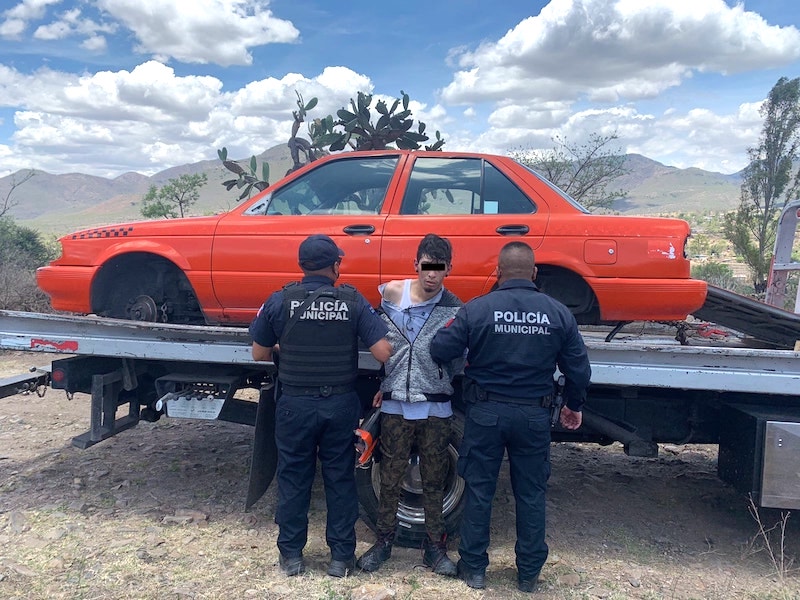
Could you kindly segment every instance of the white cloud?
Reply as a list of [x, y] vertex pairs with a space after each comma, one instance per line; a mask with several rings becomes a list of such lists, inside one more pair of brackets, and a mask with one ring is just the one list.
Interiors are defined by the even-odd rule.
[[[715, 114], [708, 108], [686, 108], [673, 114], [642, 114], [630, 103], [660, 97], [699, 74], [712, 72], [725, 75], [746, 71], [786, 66], [800, 58], [800, 32], [797, 28], [771, 26], [759, 15], [745, 10], [742, 4], [731, 7], [722, 0], [648, 0], [553, 0], [537, 15], [525, 19], [496, 41], [486, 41], [471, 50], [463, 47], [451, 52], [447, 60], [458, 67], [450, 82], [439, 91], [445, 105], [467, 105], [473, 113], [489, 107], [488, 129], [479, 133], [468, 147], [503, 153], [516, 145], [530, 144], [541, 149], [553, 146], [549, 141], [556, 133], [580, 141], [590, 133], [616, 131], [632, 150], [678, 166], [698, 165], [699, 156], [706, 156], [706, 168], [737, 170], [746, 162], [745, 147], [756, 142], [762, 119], [746, 120], [743, 114]], [[588, 102], [599, 109], [583, 112], [579, 107]]]
[[[24, 53], [41, 58], [40, 63], [0, 62], [0, 107], [8, 129], [13, 118], [16, 131], [0, 150], [5, 170], [35, 166], [56, 172], [78, 170], [89, 173], [137, 170], [145, 173], [214, 156], [214, 149], [227, 145], [232, 156], [247, 156], [288, 140], [298, 91], [307, 102], [314, 96], [320, 101], [310, 118], [336, 113], [359, 90], [391, 103], [397, 97], [374, 90], [375, 63], [346, 61], [308, 72], [272, 72], [246, 84], [224, 84], [222, 78], [241, 69], [202, 68], [218, 76], [185, 75], [186, 65], [172, 66], [175, 62], [249, 65], [255, 48], [272, 43], [300, 43], [300, 34], [291, 22], [274, 17], [267, 0], [98, 0], [74, 3], [63, 0], [25, 0], [0, 13], [0, 36], [10, 39], [26, 35]], [[452, 77], [437, 94], [411, 104], [415, 120], [426, 121], [428, 134], [441, 129], [448, 150], [482, 150], [501, 154], [518, 145], [549, 149], [556, 134], [580, 143], [590, 133], [617, 133], [628, 149], [677, 166], [693, 165], [728, 172], [740, 169], [746, 160], [745, 147], [755, 144], [762, 124], [757, 102], [723, 110], [720, 100], [733, 74], [746, 70], [781, 69], [800, 59], [800, 32], [794, 27], [772, 27], [761, 16], [718, 0], [552, 0], [538, 15], [524, 19], [498, 39], [451, 50], [446, 61], [453, 66]], [[23, 64], [56, 65], [62, 49], [71, 64], [89, 65], [111, 46], [116, 55], [103, 58], [107, 70], [68, 74], [51, 66], [23, 72]], [[698, 92], [694, 81], [712, 73], [721, 89]], [[154, 60], [130, 63], [128, 41]], [[748, 90], [740, 97], [752, 101], [760, 99]]]
[[35, 164], [39, 168], [52, 172], [76, 171], [100, 175], [132, 170], [149, 174], [173, 166], [211, 158], [216, 148], [227, 146], [231, 156], [244, 157], [287, 141], [292, 123], [291, 110], [296, 107], [295, 89], [301, 92], [306, 102], [316, 95], [320, 101], [311, 116], [324, 116], [341, 108], [349, 100], [355, 85], [366, 90], [372, 90], [372, 82], [366, 77], [341, 67], [326, 70], [313, 79], [291, 73], [281, 79], [269, 78], [251, 83], [239, 90], [224, 93], [221, 80], [207, 76], [177, 76], [172, 68], [155, 61], [148, 61], [129, 71], [106, 71], [79, 76], [48, 70], [26, 76], [0, 63], [0, 104], [17, 108], [14, 115], [13, 160], [4, 160], [3, 170], [9, 172]]
[[57, 40], [62, 39], [70, 35], [71, 29], [70, 25], [63, 21], [59, 21], [47, 25], [39, 26], [34, 33], [34, 38], [42, 40]]
[[25, 21], [20, 19], [6, 19], [0, 23], [0, 37], [12, 39], [18, 39], [26, 29], [27, 25]]
[[133, 32], [138, 40], [138, 52], [158, 57], [173, 58], [186, 63], [213, 63], [223, 66], [252, 64], [250, 48], [272, 43], [288, 43], [297, 41], [300, 33], [291, 22], [277, 18], [267, 8], [268, 2], [253, 0], [194, 0], [190, 3], [180, 0], [99, 0], [97, 5]]
[[11, 39], [18, 39], [27, 29], [28, 21], [36, 19], [40, 19], [45, 15], [48, 5], [57, 4], [62, 0], [24, 0], [12, 7], [5, 10], [0, 13], [0, 37]]
[[[91, 19], [82, 17], [80, 9], [71, 9], [60, 14], [56, 20], [44, 25], [40, 25], [34, 32], [34, 39], [52, 41], [64, 39], [76, 35], [87, 36], [91, 39], [96, 39], [98, 33], [112, 34], [117, 31], [118, 27], [116, 23], [99, 23]], [[87, 48], [87, 41], [82, 45]], [[89, 42], [88, 46], [93, 45]]]
[[761, 103], [745, 103], [731, 114], [718, 114], [706, 109], [694, 109], [687, 111], [668, 110], [661, 114], [640, 113], [633, 105], [624, 105], [603, 109], [596, 108], [573, 112], [557, 120], [534, 122], [521, 115], [515, 117], [512, 106], [494, 112], [495, 118], [508, 117], [472, 138], [468, 132], [452, 134], [448, 131], [447, 150], [465, 149], [503, 154], [513, 149], [547, 150], [552, 148], [556, 137], [578, 144], [591, 133], [606, 135], [616, 134], [622, 151], [626, 153], [638, 153], [669, 165], [681, 168], [694, 167], [727, 173], [735, 172], [746, 166], [747, 158], [744, 150], [757, 142], [764, 121], [757, 111]]
[[104, 52], [107, 48], [107, 41], [105, 36], [94, 35], [89, 37], [81, 43], [81, 47], [82, 47], [89, 51], [96, 53]]
[[46, 10], [49, 5], [59, 4], [62, 0], [25, 0], [2, 12], [3, 17], [18, 19], [25, 21], [29, 20], [42, 18], [45, 14]]
[[716, 114], [706, 109], [694, 109], [682, 114], [671, 112], [653, 120], [651, 129], [643, 131], [640, 139], [631, 138], [630, 151], [652, 157], [659, 156], [669, 160], [669, 164], [681, 168], [693, 167], [724, 172], [738, 171], [747, 164], [745, 149], [757, 143], [763, 124], [763, 119], [758, 112], [761, 103], [747, 103], [739, 106], [736, 112], [729, 114]]
[[745, 11], [741, 5], [730, 7], [722, 0], [695, 2], [619, 0], [552, 0], [538, 15], [525, 19], [500, 39], [454, 56], [460, 69], [442, 92], [442, 99], [453, 104], [507, 100], [525, 103], [555, 100], [572, 101], [584, 96], [596, 101], [648, 98], [677, 85], [695, 71], [728, 73], [784, 65], [800, 58], [800, 32], [796, 28], [770, 26], [757, 14]]

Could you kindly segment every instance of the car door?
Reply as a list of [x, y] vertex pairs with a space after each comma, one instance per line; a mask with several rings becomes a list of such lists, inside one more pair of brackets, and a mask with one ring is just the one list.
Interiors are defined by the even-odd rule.
[[287, 179], [249, 205], [222, 218], [215, 233], [212, 255], [212, 278], [215, 294], [223, 309], [223, 321], [242, 322], [249, 320], [266, 297], [289, 282], [299, 280], [302, 275], [297, 259], [299, 243], [309, 235], [319, 233], [330, 235], [345, 253], [339, 283], [350, 283], [376, 303], [380, 269], [381, 238], [385, 221], [384, 202], [398, 183], [396, 173], [402, 155], [387, 153], [367, 155], [346, 154], [319, 161], [292, 178]]
[[503, 245], [512, 240], [525, 241], [534, 249], [540, 245], [546, 230], [549, 216], [548, 204], [531, 188], [532, 181], [523, 181], [522, 169], [515, 171], [499, 156], [492, 161], [481, 155], [419, 153], [411, 158], [407, 170], [405, 189], [398, 191], [399, 208], [393, 208], [385, 224], [381, 270], [382, 281], [407, 277], [412, 265], [417, 242], [427, 233], [433, 233], [449, 239], [453, 247], [453, 269], [444, 285], [465, 301], [487, 291], [494, 282], [494, 273], [498, 254]]

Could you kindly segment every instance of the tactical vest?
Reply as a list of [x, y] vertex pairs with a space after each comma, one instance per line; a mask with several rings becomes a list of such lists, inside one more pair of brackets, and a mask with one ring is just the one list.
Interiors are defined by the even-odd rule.
[[[338, 287], [326, 286], [322, 293], [307, 306], [301, 316], [280, 337], [279, 379], [284, 385], [300, 387], [352, 386], [357, 378], [358, 359], [356, 331], [353, 322], [357, 317], [357, 292], [353, 286], [343, 285]], [[296, 283], [284, 286], [283, 319], [289, 325], [293, 310], [299, 310], [306, 299], [314, 293]]]

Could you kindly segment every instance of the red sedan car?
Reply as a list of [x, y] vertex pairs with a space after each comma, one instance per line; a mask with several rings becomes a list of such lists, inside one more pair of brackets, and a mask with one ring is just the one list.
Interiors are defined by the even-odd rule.
[[383, 281], [410, 276], [418, 242], [429, 231], [451, 239], [454, 251], [453, 270], [445, 285], [465, 301], [491, 290], [499, 249], [510, 240], [524, 240], [534, 249], [539, 271], [537, 285], [566, 304], [583, 324], [640, 320], [681, 320], [704, 303], [706, 283], [692, 279], [684, 248], [691, 230], [685, 221], [665, 218], [595, 215], [528, 168], [508, 157], [481, 154], [390, 150], [336, 154], [320, 159], [289, 175], [230, 212], [215, 216], [140, 222], [84, 230], [61, 238], [62, 256], [37, 272], [38, 285], [49, 295], [54, 309], [120, 318], [199, 324], [247, 324], [268, 294], [300, 276], [296, 253], [301, 240], [313, 233], [327, 233], [345, 252], [341, 280], [355, 285], [373, 304], [379, 301], [377, 286]]

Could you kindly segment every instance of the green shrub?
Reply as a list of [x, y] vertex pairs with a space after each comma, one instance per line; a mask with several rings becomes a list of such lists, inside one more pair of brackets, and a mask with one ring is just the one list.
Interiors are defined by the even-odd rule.
[[728, 265], [714, 261], [706, 262], [692, 265], [691, 276], [696, 279], [701, 279], [712, 285], [742, 294], [741, 285], [735, 278], [732, 270]]
[[44, 265], [55, 257], [55, 252], [41, 238], [38, 232], [32, 229], [18, 225], [8, 218], [0, 218], [0, 309], [43, 312], [49, 310], [49, 301], [46, 295], [38, 289], [35, 279], [35, 272], [37, 268]]

